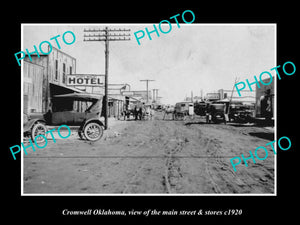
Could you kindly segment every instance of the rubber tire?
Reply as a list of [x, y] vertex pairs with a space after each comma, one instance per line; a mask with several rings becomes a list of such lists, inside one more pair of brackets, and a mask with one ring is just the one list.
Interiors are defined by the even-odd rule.
[[[83, 133], [85, 138], [89, 141], [98, 141], [103, 135], [104, 131], [103, 126], [102, 126], [99, 124], [95, 122], [91, 122], [85, 125]], [[91, 137], [88, 132], [89, 130], [93, 125], [97, 130], [98, 128], [99, 135], [95, 137]]]
[[[34, 141], [36, 136], [40, 135], [44, 135], [47, 139], [47, 133], [46, 135], [47, 129], [47, 128], [45, 124], [38, 122], [34, 124], [31, 130], [31, 137], [32, 141]], [[40, 132], [36, 134], [35, 134], [37, 130], [38, 129], [43, 129], [44, 131], [45, 132]], [[43, 141], [37, 141], [37, 143], [42, 143], [46, 140], [43, 138], [40, 139]]]

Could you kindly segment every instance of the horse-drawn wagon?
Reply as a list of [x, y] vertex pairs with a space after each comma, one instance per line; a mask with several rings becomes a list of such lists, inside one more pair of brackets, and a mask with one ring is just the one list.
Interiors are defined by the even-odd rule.
[[174, 113], [174, 119], [177, 120], [185, 120], [187, 116], [194, 116], [194, 103], [190, 102], [180, 102], [175, 104], [173, 115]]

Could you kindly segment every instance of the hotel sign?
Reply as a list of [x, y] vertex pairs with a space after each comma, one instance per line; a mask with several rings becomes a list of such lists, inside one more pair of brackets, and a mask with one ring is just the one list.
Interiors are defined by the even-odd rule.
[[66, 85], [69, 86], [98, 86], [96, 87], [104, 86], [105, 79], [105, 75], [93, 74], [73, 74], [71, 75], [67, 75], [67, 81]]

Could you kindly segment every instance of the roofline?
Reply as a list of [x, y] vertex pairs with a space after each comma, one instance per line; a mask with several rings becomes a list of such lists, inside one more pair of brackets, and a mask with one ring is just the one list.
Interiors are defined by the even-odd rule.
[[24, 62], [37, 66], [44, 68], [46, 68], [44, 66], [34, 63], [33, 62], [24, 60]]
[[[52, 48], [61, 53], [75, 60], [76, 62], [76, 58], [70, 55], [69, 54], [62, 51], [57, 48], [52, 46]], [[40, 52], [38, 52], [39, 56], [45, 56], [45, 57], [49, 56], [52, 52], [52, 50], [49, 54], [45, 54]], [[37, 56], [37, 53], [34, 53], [30, 54], [30, 55]], [[25, 57], [29, 55], [28, 54], [25, 53]]]

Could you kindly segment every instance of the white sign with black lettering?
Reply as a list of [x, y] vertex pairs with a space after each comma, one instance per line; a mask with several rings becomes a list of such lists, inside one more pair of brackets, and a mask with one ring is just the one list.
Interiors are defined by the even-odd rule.
[[100, 86], [104, 86], [105, 79], [105, 75], [93, 74], [74, 74], [70, 75], [67, 75], [67, 81], [66, 85], [69, 86], [95, 86], [99, 87]]

